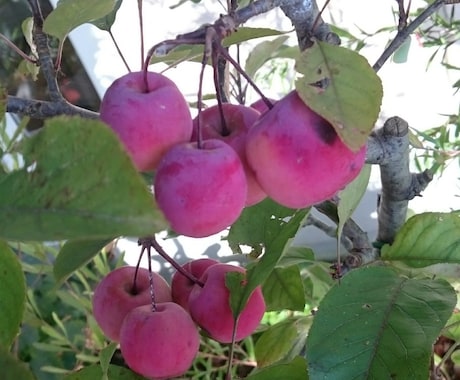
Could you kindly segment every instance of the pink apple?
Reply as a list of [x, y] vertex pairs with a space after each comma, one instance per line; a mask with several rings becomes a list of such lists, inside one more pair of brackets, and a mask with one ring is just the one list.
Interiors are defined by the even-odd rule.
[[100, 118], [112, 128], [119, 137], [139, 171], [151, 171], [155, 169], [160, 159], [169, 148], [178, 143], [189, 141], [192, 131], [192, 121], [188, 105], [178, 88], [171, 80], [161, 74], [152, 72], [148, 72], [148, 89], [145, 88], [143, 72], [131, 72], [114, 81], [103, 97], [100, 109]]
[[271, 110], [264, 114], [248, 133], [246, 150], [248, 162], [254, 171], [257, 179], [261, 186], [272, 199], [284, 206], [294, 208], [307, 207], [330, 198], [343, 188], [357, 176], [363, 166], [365, 157], [365, 146], [356, 152], [348, 148], [340, 139], [331, 125], [324, 119], [310, 109], [300, 98], [297, 93], [293, 91], [277, 102]]
[[[218, 105], [212, 106], [202, 111], [200, 126], [202, 139], [219, 139], [230, 145], [238, 154], [243, 165], [246, 174], [248, 191], [245, 205], [250, 206], [259, 202], [265, 198], [266, 194], [256, 180], [254, 172], [247, 163], [246, 156], [246, 139], [247, 133], [251, 127], [260, 116], [259, 112], [252, 108], [241, 105], [237, 105], [228, 103], [223, 103], [222, 110], [225, 121], [225, 126], [222, 120]], [[193, 121], [193, 128], [192, 141], [196, 141], [198, 137], [198, 115]]]
[[[181, 306], [188, 311], [188, 301], [189, 295], [195, 283], [177, 271], [172, 277], [171, 284], [171, 289], [172, 297], [173, 301]], [[201, 258], [203, 259], [192, 260], [182, 265], [183, 269], [188, 272], [196, 278], [199, 279], [207, 268], [212, 265], [219, 264], [219, 261], [207, 258]]]
[[120, 335], [120, 350], [128, 366], [134, 371], [150, 379], [169, 379], [184, 374], [192, 364], [200, 346], [200, 337], [196, 326], [188, 313], [180, 306], [171, 302], [157, 304], [155, 311], [151, 305], [140, 306], [132, 310], [125, 318], [122, 325]]
[[[249, 107], [253, 108], [262, 114], [263, 114], [269, 110], [271, 110], [270, 109], [263, 99], [261, 98], [249, 105], [251, 106]], [[276, 102], [276, 100], [269, 98], [268, 99], [272, 104], [273, 106]]]
[[[133, 287], [134, 275], [137, 268], [129, 266], [125, 266], [114, 270], [104, 277], [95, 289], [92, 301], [93, 307], [93, 313], [96, 320], [101, 329], [108, 338], [115, 341], [119, 341], [119, 334], [122, 322], [126, 315], [134, 308], [142, 305], [151, 304], [149, 273], [146, 268], [139, 268], [135, 288]], [[171, 291], [169, 285], [163, 277], [156, 273], [152, 273], [155, 302], [159, 303], [172, 301]]]
[[[206, 269], [200, 280], [204, 283], [204, 286], [194, 285], [189, 297], [189, 307], [190, 313], [194, 321], [210, 335], [214, 339], [222, 343], [230, 343], [232, 339], [234, 320], [229, 302], [230, 293], [226, 285], [226, 274], [233, 271], [236, 272], [245, 273], [245, 269], [227, 264], [215, 264]], [[258, 326], [265, 312], [265, 304], [261, 288], [259, 285], [254, 291], [249, 298], [245, 307], [239, 317], [237, 326], [236, 337], [236, 341], [243, 339], [253, 333]]]
[[174, 146], [165, 155], [161, 161], [155, 176], [154, 185], [155, 196], [159, 207], [175, 232], [192, 237], [204, 237], [220, 232], [236, 221], [245, 205], [247, 190], [246, 178], [242, 164], [236, 152], [228, 145], [222, 141], [214, 139], [202, 141], [202, 146], [198, 147], [197, 143], [186, 143]]

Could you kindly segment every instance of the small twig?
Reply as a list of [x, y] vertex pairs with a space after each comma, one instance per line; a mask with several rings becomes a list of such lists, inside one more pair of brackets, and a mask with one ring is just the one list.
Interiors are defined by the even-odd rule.
[[129, 73], [131, 70], [116, 40], [111, 30], [109, 28], [108, 32], [111, 39], [116, 49], [124, 64]]
[[0, 39], [4, 41], [10, 48], [25, 60], [31, 63], [37, 64], [37, 59], [32, 57], [31, 57], [25, 53], [16, 45], [4, 35], [1, 32], [0, 34]]
[[404, 42], [408, 37], [411, 34], [429, 17], [441, 7], [445, 2], [445, 0], [436, 0], [431, 4], [415, 19], [406, 27], [401, 30], [399, 30], [395, 37], [377, 60], [373, 66], [373, 68], [377, 73], [383, 65], [391, 56]]

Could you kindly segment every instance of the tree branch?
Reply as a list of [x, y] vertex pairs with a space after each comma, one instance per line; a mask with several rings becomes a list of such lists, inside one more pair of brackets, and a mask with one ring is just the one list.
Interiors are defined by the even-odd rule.
[[32, 99], [26, 99], [13, 96], [7, 96], [6, 112], [13, 113], [39, 119], [44, 119], [60, 115], [77, 115], [86, 118], [95, 119], [99, 118], [99, 114], [95, 112], [73, 105], [64, 100], [59, 102], [51, 101], [43, 101]]
[[407, 215], [408, 201], [419, 195], [426, 187], [432, 179], [432, 174], [429, 170], [416, 174], [411, 173], [409, 169], [409, 131], [407, 122], [398, 117], [391, 117], [385, 122], [383, 127], [372, 133], [368, 141], [368, 153], [365, 162], [380, 165], [382, 190], [378, 206], [378, 232], [377, 239], [378, 243], [392, 243], [396, 233], [404, 223]]
[[445, 2], [445, 0], [436, 0], [425, 9], [417, 18], [404, 28], [400, 29], [398, 27], [398, 31], [395, 37], [382, 54], [377, 60], [373, 66], [373, 69], [377, 72], [398, 48], [402, 45], [409, 35], [413, 33], [424, 21], [441, 7]]

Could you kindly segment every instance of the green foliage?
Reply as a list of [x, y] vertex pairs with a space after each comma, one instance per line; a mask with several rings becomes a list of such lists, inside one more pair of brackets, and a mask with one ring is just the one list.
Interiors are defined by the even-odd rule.
[[413, 216], [406, 223], [397, 234], [393, 244], [382, 247], [382, 259], [387, 260], [399, 260], [412, 267], [423, 267], [438, 263], [460, 263], [460, 211], [456, 211], [449, 213], [425, 213]]
[[2, 371], [2, 379], [7, 380], [16, 380], [20, 379], [23, 380], [37, 380], [26, 364], [20, 361], [16, 358], [4, 348], [0, 346], [0, 367]]
[[72, 30], [81, 25], [88, 22], [95, 21], [109, 14], [114, 8], [116, 4], [116, 0], [102, 0], [95, 2], [88, 0], [60, 0], [58, 3], [56, 8], [49, 14], [44, 23], [43, 27], [45, 32], [56, 37], [62, 41]]
[[14, 252], [10, 249], [6, 243], [0, 240], [0, 261], [1, 265], [0, 276], [0, 284], [2, 284], [0, 288], [0, 346], [6, 349], [10, 348], [20, 330], [20, 325], [22, 321], [25, 306], [26, 288], [25, 280], [20, 263]]
[[[365, 144], [379, 114], [383, 91], [380, 79], [373, 70], [365, 58], [357, 53], [345, 48], [318, 41], [313, 46], [305, 50], [296, 62], [296, 70], [304, 76], [296, 80], [296, 89], [303, 100], [307, 105], [331, 123], [342, 140], [352, 149], [357, 150]], [[321, 81], [325, 81], [325, 89], [317, 84]]]
[[133, 166], [113, 132], [100, 122], [77, 118], [59, 117], [47, 121], [46, 126], [38, 135], [24, 141], [22, 151], [25, 162], [25, 168], [12, 172], [0, 180], [0, 237], [12, 240], [51, 240], [112, 237], [122, 234], [144, 236], [162, 229], [165, 225], [144, 182]]
[[385, 378], [420, 379], [426, 377], [433, 343], [450, 316], [456, 303], [456, 293], [447, 281], [441, 280], [407, 278], [399, 275], [392, 268], [378, 267], [356, 269], [348, 275], [327, 294], [320, 304], [307, 339], [307, 356], [310, 379], [335, 378], [339, 379], [360, 378]]
[[[96, 364], [84, 368], [77, 372], [68, 375], [64, 377], [64, 380], [88, 380], [103, 379], [103, 372], [102, 367]], [[113, 365], [108, 366], [107, 379], [114, 380], [141, 380], [145, 379], [145, 378], [134, 373], [130, 370], [126, 368]]]
[[307, 380], [309, 379], [305, 361], [302, 357], [298, 357], [288, 363], [282, 363], [274, 365], [270, 367], [263, 368], [259, 370], [247, 377], [248, 379], [253, 380], [264, 380], [283, 379], [283, 378], [291, 380]]

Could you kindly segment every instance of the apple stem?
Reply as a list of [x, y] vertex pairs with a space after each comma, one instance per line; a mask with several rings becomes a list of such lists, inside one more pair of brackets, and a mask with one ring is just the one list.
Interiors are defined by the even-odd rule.
[[202, 282], [192, 274], [186, 270], [177, 262], [167, 254], [157, 241], [154, 235], [149, 237], [139, 239], [139, 245], [149, 247], [153, 247], [159, 255], [169, 263], [180, 273], [194, 283], [201, 287], [204, 287], [204, 283]]
[[198, 111], [197, 122], [197, 145], [198, 149], [202, 149], [202, 136], [201, 123], [202, 119], [201, 114], [203, 106], [202, 97], [202, 90], [204, 77], [204, 73], [206, 66], [207, 61], [209, 57], [209, 52], [205, 44], [205, 48], [203, 53], [202, 64], [200, 72], [199, 81], [199, 85], [197, 95], [197, 107]]
[[273, 104], [263, 93], [255, 83], [244, 70], [239, 64], [238, 62], [234, 60], [231, 56], [225, 49], [222, 45], [218, 44], [217, 43], [216, 47], [219, 53], [234, 66], [238, 73], [240, 73], [246, 80], [254, 89], [258, 94], [267, 106], [269, 109], [273, 108]]
[[152, 270], [151, 259], [151, 247], [149, 246], [147, 247], [148, 265], [149, 281], [149, 285], [151, 300], [152, 311], [155, 312], [157, 309], [155, 298], [154, 283]]
[[133, 295], [138, 294], [137, 284], [137, 280], [140, 264], [145, 251], [145, 247], [143, 246], [140, 253], [139, 258], [137, 262], [133, 280], [133, 282], [130, 293]]
[[138, 13], [139, 21], [140, 33], [141, 53], [141, 68], [143, 67], [144, 63], [144, 36], [143, 17], [142, 6], [143, 4], [142, 0], [139, 0], [137, 1], [138, 5]]

